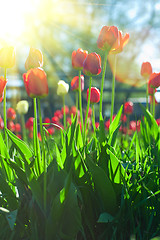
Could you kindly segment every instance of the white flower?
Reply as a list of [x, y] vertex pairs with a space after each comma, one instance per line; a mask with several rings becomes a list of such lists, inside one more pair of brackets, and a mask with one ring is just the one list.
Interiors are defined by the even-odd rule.
[[17, 104], [16, 109], [19, 114], [26, 114], [28, 111], [29, 105], [27, 101], [25, 100], [21, 100], [23, 101], [19, 101]]
[[61, 80], [58, 82], [57, 95], [63, 96], [67, 94], [69, 90], [69, 84], [66, 83], [62, 80]]

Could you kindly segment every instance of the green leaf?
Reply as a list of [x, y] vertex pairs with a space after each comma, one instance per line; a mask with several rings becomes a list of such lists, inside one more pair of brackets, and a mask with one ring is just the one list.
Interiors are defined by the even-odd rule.
[[56, 150], [56, 160], [58, 164], [61, 168], [62, 170], [64, 167], [61, 155], [59, 150], [57, 144], [55, 144]]
[[14, 144], [16, 148], [19, 152], [23, 159], [24, 158], [29, 164], [30, 162], [30, 158], [32, 158], [33, 154], [33, 153], [26, 143], [24, 142], [15, 135], [9, 130], [7, 129], [8, 136], [9, 136], [11, 140]]
[[124, 168], [116, 156], [108, 149], [109, 150], [107, 150], [110, 155], [109, 169], [109, 173], [112, 181], [115, 183], [123, 183], [123, 180], [126, 179], [127, 179], [127, 175]]
[[114, 189], [111, 182], [102, 168], [101, 168], [97, 165], [88, 157], [86, 159], [86, 164], [88, 168], [91, 173], [93, 178], [93, 182], [95, 183], [95, 187], [99, 197], [102, 203], [103, 209], [107, 212], [113, 214], [115, 213], [117, 207], [116, 202], [116, 195], [114, 191]]
[[100, 216], [97, 222], [100, 223], [105, 223], [112, 222], [114, 218], [113, 217], [113, 216], [105, 212], [101, 214], [100, 215]]
[[6, 146], [3, 140], [3, 138], [1, 132], [0, 133], [0, 153], [2, 157], [8, 159], [9, 157], [8, 151]]
[[12, 231], [13, 231], [15, 225], [17, 214], [17, 212], [19, 211], [16, 210], [12, 211], [6, 214], [6, 218]]
[[120, 108], [120, 109], [117, 114], [116, 116], [110, 125], [109, 130], [109, 134], [111, 135], [118, 127], [120, 120], [123, 109], [123, 104]]
[[103, 117], [100, 115], [99, 128], [99, 140], [101, 145], [103, 142], [105, 142], [106, 138], [105, 133], [105, 129]]

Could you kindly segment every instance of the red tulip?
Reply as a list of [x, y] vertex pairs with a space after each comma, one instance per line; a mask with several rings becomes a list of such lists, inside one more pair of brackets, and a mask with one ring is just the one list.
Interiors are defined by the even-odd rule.
[[83, 51], [80, 47], [77, 51], [73, 51], [72, 54], [72, 67], [78, 70], [82, 70], [83, 68], [83, 63], [88, 54], [88, 51], [84, 50]]
[[99, 128], [99, 122], [95, 122], [95, 127], [98, 128]]
[[17, 133], [21, 132], [21, 125], [18, 123], [16, 123], [15, 126], [15, 132]]
[[2, 75], [0, 78], [0, 97], [2, 101], [3, 97], [3, 92], [7, 82], [7, 80], [5, 80], [5, 79]]
[[[100, 93], [99, 89], [98, 89], [95, 87], [91, 87], [91, 91], [90, 102], [91, 104], [96, 103], [98, 103], [100, 100]], [[88, 102], [89, 89], [87, 89], [87, 100]]]
[[121, 117], [121, 121], [125, 123], [127, 120], [127, 116], [124, 114], [122, 114]]
[[[79, 90], [79, 76], [76, 76], [72, 79], [71, 84], [71, 89], [72, 91], [77, 90]], [[84, 77], [85, 76], [81, 75], [81, 91], [85, 90], [84, 89]]]
[[46, 130], [48, 131], [47, 135], [53, 135], [55, 131], [53, 127], [51, 127]]
[[14, 132], [15, 130], [15, 125], [13, 121], [8, 121], [7, 123], [7, 127], [10, 131]]
[[129, 101], [130, 102], [126, 102], [124, 105], [124, 113], [127, 114], [132, 114], [133, 112], [133, 103]]
[[150, 75], [149, 82], [149, 86], [153, 88], [158, 88], [160, 85], [160, 73], [153, 73]]
[[[69, 114], [69, 110], [68, 106], [65, 106], [65, 114], [68, 115]], [[62, 106], [61, 110], [62, 116], [64, 114], [64, 110]]]
[[63, 118], [63, 114], [62, 114], [61, 110], [56, 110], [54, 114], [54, 116], [59, 117], [57, 118], [62, 119]]
[[0, 50], [0, 67], [7, 68], [12, 68], [15, 64], [15, 52], [14, 47], [10, 46], [11, 47], [4, 47], [1, 49]]
[[14, 120], [16, 117], [16, 113], [14, 109], [12, 108], [8, 108], [7, 112], [7, 116], [8, 120]]
[[36, 68], [44, 66], [43, 65], [43, 56], [41, 51], [32, 47], [30, 49], [29, 55], [25, 63], [25, 68], [27, 71], [32, 68]]
[[49, 123], [45, 125], [43, 126], [45, 127], [49, 127], [50, 125], [50, 121], [51, 123], [50, 118], [46, 117], [43, 122], [45, 123]]
[[70, 110], [70, 115], [74, 114], [72, 115], [75, 116], [77, 112], [77, 110], [76, 106], [72, 106]]
[[32, 117], [30, 117], [27, 121], [25, 125], [25, 127], [31, 131], [33, 128], [33, 124], [34, 118]]
[[57, 116], [53, 116], [51, 120], [51, 123], [56, 124], [60, 123], [59, 122], [59, 118]]
[[89, 54], [88, 55], [85, 60], [83, 66], [83, 70], [84, 74], [89, 75], [87, 76], [92, 76], [97, 75], [101, 73], [101, 59], [100, 55], [94, 52]]
[[33, 68], [35, 69], [30, 69], [27, 73], [23, 74], [24, 83], [28, 96], [32, 98], [36, 97], [40, 97], [40, 98], [44, 97], [48, 95], [48, 87], [47, 78], [46, 74], [44, 70], [40, 68]]
[[149, 77], [152, 73], [152, 67], [150, 63], [151, 62], [143, 62], [141, 66], [141, 75], [144, 77]]

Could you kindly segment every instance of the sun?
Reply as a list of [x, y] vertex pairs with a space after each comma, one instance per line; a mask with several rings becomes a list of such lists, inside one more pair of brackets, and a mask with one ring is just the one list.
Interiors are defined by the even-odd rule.
[[1, 8], [0, 19], [0, 45], [2, 41], [13, 43], [17, 41], [18, 41], [24, 30], [25, 26], [25, 18], [29, 12], [34, 10], [34, 4], [31, 4], [35, 1], [27, 0], [4, 0], [6, 1], [1, 1], [0, 8]]

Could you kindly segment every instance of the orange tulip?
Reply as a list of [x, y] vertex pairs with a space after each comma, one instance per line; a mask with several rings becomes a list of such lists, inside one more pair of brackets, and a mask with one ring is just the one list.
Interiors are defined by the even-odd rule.
[[[91, 104], [98, 103], [100, 100], [100, 90], [95, 87], [91, 87], [90, 104], [91, 102]], [[88, 102], [89, 89], [87, 89], [87, 100]]]
[[5, 79], [2, 75], [0, 78], [0, 98], [2, 101], [3, 97], [3, 92], [7, 82], [7, 80], [5, 80]]
[[30, 69], [27, 73], [23, 74], [24, 83], [28, 96], [32, 98], [37, 97], [43, 98], [44, 97], [48, 95], [48, 87], [47, 78], [46, 74], [44, 70], [40, 68], [33, 68], [35, 69]]
[[11, 47], [4, 47], [1, 49], [0, 50], [0, 67], [7, 68], [12, 68], [15, 64], [15, 52], [14, 47], [10, 46]]
[[[79, 90], [79, 76], [76, 76], [72, 79], [71, 84], [71, 89], [72, 91], [77, 90]], [[84, 77], [85, 76], [81, 75], [81, 91], [85, 90], [84, 89]]]
[[152, 73], [152, 67], [150, 63], [151, 62], [143, 62], [141, 68], [141, 75], [144, 77], [148, 78]]
[[72, 54], [72, 67], [78, 70], [82, 70], [83, 68], [83, 63], [88, 54], [88, 51], [84, 50], [83, 51], [80, 47], [77, 51], [73, 51]]
[[25, 63], [25, 68], [27, 71], [32, 68], [36, 68], [44, 66], [43, 65], [43, 56], [41, 51], [32, 47], [30, 49], [29, 55]]
[[106, 26], [105, 26], [101, 29], [97, 42], [97, 46], [102, 50], [108, 51], [109, 53], [114, 54], [120, 53], [123, 49], [123, 47], [127, 44], [129, 39], [129, 34], [127, 33], [123, 38], [121, 31], [120, 32], [116, 26], [110, 26], [112, 27]]

